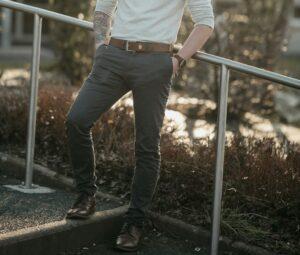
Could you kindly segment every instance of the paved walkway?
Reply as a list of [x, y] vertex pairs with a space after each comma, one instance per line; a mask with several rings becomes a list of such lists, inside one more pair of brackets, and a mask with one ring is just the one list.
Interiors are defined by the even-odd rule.
[[[29, 227], [40, 225], [47, 223], [61, 220], [64, 218], [66, 211], [72, 204], [76, 198], [76, 194], [74, 193], [56, 189], [54, 193], [42, 194], [27, 194], [12, 190], [2, 186], [5, 184], [20, 184], [20, 181], [0, 175], [0, 213], [1, 217], [0, 224], [0, 234], [19, 229]], [[110, 209], [120, 206], [117, 202], [111, 202], [102, 201], [97, 204], [97, 209], [98, 211]]]

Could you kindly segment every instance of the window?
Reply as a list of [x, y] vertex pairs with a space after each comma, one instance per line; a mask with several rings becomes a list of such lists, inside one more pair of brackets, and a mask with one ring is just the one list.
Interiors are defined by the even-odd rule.
[[294, 13], [294, 17], [300, 19], [300, 6], [295, 6]]

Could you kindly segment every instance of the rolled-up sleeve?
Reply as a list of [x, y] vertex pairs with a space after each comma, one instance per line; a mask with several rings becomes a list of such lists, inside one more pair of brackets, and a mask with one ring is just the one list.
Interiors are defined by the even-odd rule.
[[97, 0], [96, 5], [95, 11], [99, 11], [105, 13], [110, 16], [112, 16], [113, 13], [117, 4], [118, 0]]
[[212, 28], [214, 28], [214, 14], [212, 5], [211, 0], [187, 0], [188, 2], [188, 8], [191, 14], [191, 16], [195, 26], [199, 24], [206, 25]]

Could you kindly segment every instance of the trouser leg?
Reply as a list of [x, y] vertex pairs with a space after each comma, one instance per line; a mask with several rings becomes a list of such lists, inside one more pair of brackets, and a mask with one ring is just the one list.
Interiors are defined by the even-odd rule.
[[[130, 206], [124, 217], [129, 221], [133, 221], [138, 224], [143, 224], [145, 217], [145, 213], [149, 208], [159, 179], [161, 158], [160, 151], [160, 144], [161, 130], [165, 114], [165, 110], [170, 88], [170, 62], [167, 62], [167, 69], [165, 65], [166, 56], [162, 54], [154, 56], [149, 55], [145, 55], [143, 63], [148, 64], [141, 64], [145, 70], [137, 69], [136, 80], [132, 90], [133, 94], [135, 121], [135, 166], [133, 179], [131, 189], [131, 195]], [[142, 56], [136, 60], [143, 61]], [[141, 80], [140, 74], [143, 76]]]
[[96, 183], [94, 150], [91, 129], [97, 119], [106, 111], [121, 97], [128, 91], [119, 75], [109, 68], [109, 62], [107, 58], [99, 53], [93, 66], [93, 70], [85, 81], [67, 115], [66, 122], [66, 129], [68, 146], [71, 164], [73, 169], [74, 177], [76, 184], [77, 192], [85, 192], [89, 194], [94, 194], [97, 189]]

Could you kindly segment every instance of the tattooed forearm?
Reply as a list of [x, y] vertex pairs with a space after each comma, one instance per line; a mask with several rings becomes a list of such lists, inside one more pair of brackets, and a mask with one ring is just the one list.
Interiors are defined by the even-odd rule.
[[111, 25], [111, 17], [108, 15], [104, 13], [99, 11], [95, 11], [94, 16], [94, 23], [93, 21], [94, 27], [95, 37], [96, 41], [96, 45], [99, 45], [103, 43], [108, 39], [110, 31]]

